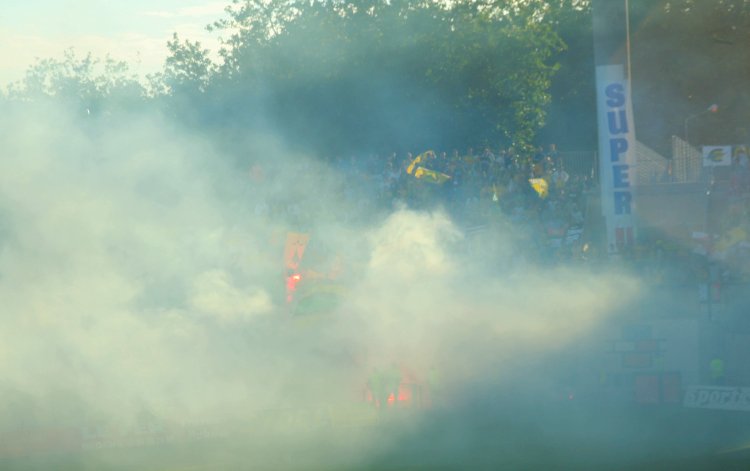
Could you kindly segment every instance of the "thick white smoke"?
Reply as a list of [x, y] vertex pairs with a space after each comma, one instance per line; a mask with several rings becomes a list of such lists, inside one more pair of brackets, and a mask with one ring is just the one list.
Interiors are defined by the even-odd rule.
[[[387, 215], [373, 210], [364, 223], [341, 222], [367, 205], [341, 197], [343, 180], [330, 168], [266, 142], [248, 149], [250, 164], [264, 164], [265, 178], [249, 178], [247, 169], [236, 170], [207, 137], [189, 135], [156, 116], [121, 119], [80, 118], [55, 107], [37, 112], [11, 113], [2, 117], [0, 172], [0, 399], [24, 405], [5, 409], [0, 422], [4, 430], [55, 425], [129, 427], [147, 415], [162, 423], [222, 423], [252, 419], [264, 411], [359, 403], [371, 370], [398, 362], [421, 374], [438, 367], [452, 391], [485, 382], [496, 384], [526, 359], [550, 356], [595, 329], [639, 291], [636, 282], [622, 275], [601, 276], [573, 268], [519, 268], [513, 257], [514, 238], [497, 228], [492, 235], [495, 244], [482, 253], [466, 252], [467, 239], [444, 211], [421, 212], [400, 208]], [[287, 231], [303, 231], [342, 259], [348, 292], [335, 312], [300, 320], [290, 319], [283, 297], [283, 239]], [[278, 201], [290, 202], [297, 208], [280, 215]]]

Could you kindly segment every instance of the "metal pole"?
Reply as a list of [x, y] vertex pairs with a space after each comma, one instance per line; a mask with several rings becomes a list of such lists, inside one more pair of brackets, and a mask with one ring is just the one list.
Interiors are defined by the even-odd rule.
[[712, 310], [712, 287], [713, 283], [712, 274], [712, 263], [711, 258], [713, 254], [713, 233], [712, 212], [713, 184], [714, 186], [713, 178], [710, 179], [706, 193], [707, 200], [706, 207], [706, 231], [708, 235], [708, 242], [706, 260], [706, 265], [707, 275], [706, 279], [707, 287], [707, 310], [708, 318], [710, 321], [713, 315]]
[[630, 31], [629, 6], [629, 0], [625, 0], [625, 6], [626, 40], [626, 56], [627, 77], [629, 81], [632, 81], [631, 62], [631, 54]]

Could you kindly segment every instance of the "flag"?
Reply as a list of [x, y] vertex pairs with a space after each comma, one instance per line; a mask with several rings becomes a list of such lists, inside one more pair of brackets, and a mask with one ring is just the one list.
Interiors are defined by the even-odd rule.
[[542, 178], [533, 178], [528, 180], [532, 187], [536, 192], [540, 198], [545, 199], [548, 195], [548, 185], [546, 181]]
[[419, 166], [414, 173], [415, 178], [422, 180], [429, 183], [441, 184], [450, 179], [450, 176], [442, 173]]
[[417, 166], [419, 164], [426, 160], [429, 157], [434, 157], [435, 155], [434, 151], [428, 150], [420, 154], [415, 158], [414, 158], [407, 168], [407, 173], [412, 174]]

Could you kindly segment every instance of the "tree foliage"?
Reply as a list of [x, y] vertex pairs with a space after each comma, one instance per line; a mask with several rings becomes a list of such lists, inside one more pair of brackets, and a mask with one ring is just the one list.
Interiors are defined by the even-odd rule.
[[[467, 142], [528, 145], [544, 121], [551, 79], [557, 67], [550, 58], [564, 46], [546, 18], [546, 1], [484, 1], [447, 3], [432, 0], [410, 1], [335, 1], [235, 0], [226, 17], [212, 26], [225, 34], [223, 62], [213, 83], [221, 86], [224, 101], [252, 103], [255, 110], [261, 110], [270, 122], [301, 144], [325, 151], [343, 151], [355, 148], [465, 146]], [[193, 53], [194, 62], [185, 65], [184, 72], [200, 63], [200, 54]]]
[[162, 79], [164, 85], [171, 92], [182, 93], [205, 92], [217, 68], [209, 56], [209, 50], [202, 47], [200, 42], [187, 40], [181, 41], [175, 32], [172, 38], [167, 44], [169, 54], [166, 59]]
[[589, 0], [560, 0], [556, 2], [549, 2], [550, 8], [546, 16], [566, 47], [552, 56], [559, 68], [552, 81], [550, 89], [551, 100], [548, 108], [547, 121], [537, 137], [541, 141], [558, 143], [562, 149], [581, 150], [595, 149], [597, 140], [596, 101], [594, 78], [594, 58], [591, 7]]
[[39, 60], [27, 69], [24, 79], [9, 86], [8, 95], [10, 100], [33, 101], [56, 99], [91, 113], [102, 111], [107, 108], [129, 108], [142, 101], [147, 92], [136, 75], [131, 73], [127, 63], [115, 60], [110, 57], [102, 59], [96, 58], [89, 54], [79, 57], [74, 50], [70, 49], [65, 51], [61, 59], [48, 58]]
[[[64, 100], [90, 112], [142, 104], [145, 97], [168, 103], [173, 115], [200, 125], [267, 126], [301, 147], [327, 154], [357, 150], [415, 150], [427, 147], [449, 148], [483, 144], [530, 145], [535, 139], [559, 143], [566, 148], [596, 148], [596, 116], [590, 0], [331, 0], [233, 0], [223, 17], [209, 27], [224, 37], [219, 64], [201, 44], [172, 35], [163, 71], [140, 82], [123, 62], [67, 52], [61, 59], [41, 59], [29, 68], [24, 79], [8, 88], [7, 100]], [[630, 0], [634, 109], [639, 139], [668, 155], [670, 135], [681, 134], [684, 119], [718, 102], [721, 112], [699, 119], [692, 134], [703, 143], [748, 140], [750, 97], [744, 83], [750, 72], [750, 61], [742, 46], [750, 39], [750, 0]]]

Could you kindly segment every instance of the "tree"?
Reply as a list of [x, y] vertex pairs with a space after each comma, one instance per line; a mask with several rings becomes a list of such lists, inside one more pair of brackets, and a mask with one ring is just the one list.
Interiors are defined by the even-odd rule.
[[[530, 0], [526, 2], [511, 1], [459, 2], [450, 5], [434, 0], [411, 1], [393, 0], [310, 2], [235, 0], [226, 17], [212, 27], [229, 35], [224, 41], [223, 62], [207, 88], [230, 108], [234, 106], [262, 114], [275, 128], [301, 146], [325, 153], [359, 150], [418, 149], [429, 147], [456, 147], [482, 143], [530, 145], [544, 121], [551, 80], [556, 68], [552, 55], [564, 46], [548, 21], [544, 21], [545, 2]], [[204, 62], [195, 49], [172, 48], [172, 76], [202, 76]], [[182, 61], [183, 52], [193, 59]]]
[[169, 54], [165, 61], [164, 72], [162, 79], [165, 86], [173, 93], [201, 93], [205, 92], [217, 67], [209, 57], [210, 51], [202, 48], [199, 41], [192, 42], [188, 40], [181, 42], [175, 32], [172, 38], [167, 44]]
[[65, 51], [62, 59], [41, 59], [28, 68], [23, 79], [10, 85], [8, 89], [8, 96], [10, 100], [31, 101], [41, 101], [54, 99], [89, 113], [97, 113], [109, 109], [120, 109], [132, 107], [143, 102], [146, 90], [135, 75], [130, 73], [128, 65], [124, 62], [114, 60], [110, 56], [100, 60], [89, 54], [82, 57], [77, 56], [74, 50], [70, 49]]
[[548, 110], [548, 119], [540, 133], [540, 140], [550, 143], [557, 143], [561, 148], [579, 150], [596, 149], [597, 137], [595, 74], [591, 6], [589, 1], [561, 0], [549, 3], [550, 7], [547, 12], [546, 19], [564, 42], [565, 48], [558, 51], [552, 58], [559, 65], [559, 69], [553, 78], [550, 89], [551, 100]]

